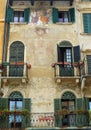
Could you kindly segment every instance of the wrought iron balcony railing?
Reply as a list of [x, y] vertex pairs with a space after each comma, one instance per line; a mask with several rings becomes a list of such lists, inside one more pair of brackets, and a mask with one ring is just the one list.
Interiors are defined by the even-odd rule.
[[14, 62], [10, 63], [4, 62], [2, 65], [2, 77], [8, 77], [6, 78], [11, 77], [13, 77], [16, 78], [14, 77], [19, 78], [26, 77], [27, 79], [28, 75], [28, 64], [23, 62]]
[[53, 63], [52, 66], [54, 69], [54, 76], [57, 77], [68, 77], [72, 76], [70, 77], [75, 76], [80, 76], [84, 74], [85, 73], [84, 70], [85, 72], [84, 68], [84, 64], [78, 63], [70, 64], [72, 63], [67, 62], [61, 63], [63, 62], [56, 62], [58, 63]]

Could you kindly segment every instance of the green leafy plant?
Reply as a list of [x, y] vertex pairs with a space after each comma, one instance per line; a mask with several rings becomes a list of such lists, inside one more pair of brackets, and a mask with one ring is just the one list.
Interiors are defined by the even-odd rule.
[[4, 110], [0, 110], [0, 116], [8, 116], [14, 114], [14, 115], [18, 115], [29, 116], [30, 114], [31, 113], [27, 110], [15, 111], [17, 110], [12, 111], [5, 109]]

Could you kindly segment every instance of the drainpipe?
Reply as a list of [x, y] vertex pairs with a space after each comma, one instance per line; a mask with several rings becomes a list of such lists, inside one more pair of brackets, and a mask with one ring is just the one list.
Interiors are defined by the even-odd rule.
[[2, 58], [2, 64], [3, 62], [4, 60], [5, 62], [5, 56], [6, 52], [4, 51], [6, 51], [7, 39], [7, 30], [8, 32], [7, 28], [6, 17], [8, 5], [8, 0], [7, 0], [6, 5], [5, 11], [6, 9], [5, 15], [4, 28], [4, 34], [3, 45]]
[[85, 84], [86, 79], [87, 78], [83, 77], [81, 79], [81, 91], [82, 99], [84, 97], [85, 93], [84, 94]]
[[[6, 39], [7, 30], [6, 25], [6, 16], [8, 3], [8, 0], [6, 2], [5, 12], [4, 25], [4, 34], [3, 39], [2, 52], [2, 64], [3, 62], [4, 60], [5, 62], [5, 54], [6, 42], [7, 44]], [[3, 65], [2, 65], [2, 69], [0, 75], [0, 99], [3, 95], [3, 91], [2, 82], [2, 75], [3, 69]]]

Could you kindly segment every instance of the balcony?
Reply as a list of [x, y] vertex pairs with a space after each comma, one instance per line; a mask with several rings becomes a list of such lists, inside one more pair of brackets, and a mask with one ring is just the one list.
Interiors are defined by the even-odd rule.
[[54, 113], [52, 112], [50, 113], [31, 113], [31, 126], [32, 128], [36, 127], [40, 127], [38, 128], [42, 127], [42, 128], [44, 127], [47, 128], [45, 127], [49, 128], [53, 128], [54, 126], [55, 118], [54, 120], [55, 116], [54, 118]]
[[57, 83], [72, 83], [73, 82], [80, 83], [81, 76], [84, 72], [83, 73], [84, 69], [84, 64], [78, 63], [74, 63], [72, 66], [71, 64], [67, 62], [64, 63], [60, 62], [56, 62], [58, 63], [53, 63], [52, 66], [54, 69], [54, 78]]
[[27, 63], [19, 62], [14, 62], [10, 63], [4, 62], [2, 65], [2, 78], [4, 83], [11, 82], [18, 83], [23, 82], [21, 83], [26, 83], [28, 80], [28, 69], [29, 67]]

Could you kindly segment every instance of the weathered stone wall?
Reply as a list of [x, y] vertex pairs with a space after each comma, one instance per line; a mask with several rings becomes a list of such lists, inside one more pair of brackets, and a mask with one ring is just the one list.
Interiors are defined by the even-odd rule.
[[[7, 59], [9, 60], [9, 48], [12, 43], [17, 40], [23, 42], [23, 43], [25, 47], [25, 52], [24, 61], [31, 64], [31, 68], [32, 69], [28, 70], [29, 78], [29, 83], [22, 87], [23, 89], [21, 90], [19, 85], [17, 88], [9, 86], [8, 85], [9, 92], [16, 90], [20, 91], [23, 93], [27, 93], [22, 96], [29, 97], [32, 99], [32, 112], [53, 112], [54, 110], [54, 103], [53, 105], [54, 98], [59, 98], [61, 97], [62, 89], [65, 89], [66, 91], [66, 87], [73, 90], [74, 93], [77, 93], [75, 92], [76, 88], [75, 87], [66, 85], [65, 87], [61, 86], [62, 85], [59, 86], [55, 83], [54, 76], [53, 68], [51, 66], [52, 63], [57, 62], [57, 44], [64, 40], [69, 41], [71, 42], [73, 46], [76, 45], [78, 45], [78, 37], [76, 31], [75, 33], [76, 28], [76, 24], [66, 25], [54, 25], [56, 24], [48, 25], [49, 24], [41, 25], [36, 25], [32, 26], [31, 24], [26, 25], [21, 25], [11, 24], [10, 27], [10, 33]], [[42, 33], [41, 35], [37, 34], [39, 33], [40, 30]]]

